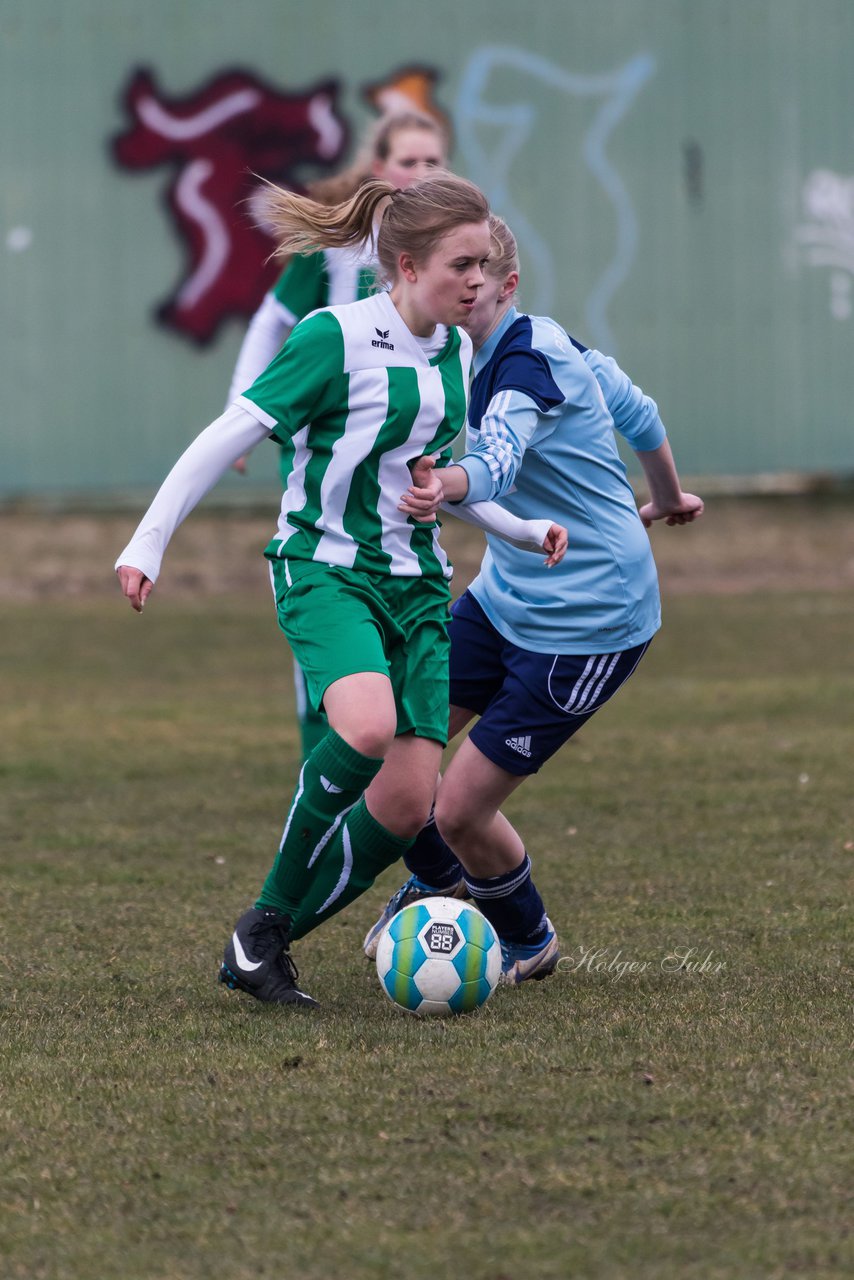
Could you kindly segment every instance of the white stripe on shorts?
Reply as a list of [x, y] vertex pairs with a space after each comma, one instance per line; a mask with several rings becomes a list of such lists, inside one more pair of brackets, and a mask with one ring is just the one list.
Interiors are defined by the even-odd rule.
[[[560, 704], [552, 691], [551, 682], [555, 669], [562, 655], [555, 655], [548, 679], [548, 692], [555, 705], [568, 714], [583, 715], [596, 710], [604, 689], [620, 659], [627, 651], [619, 651], [612, 654], [594, 655], [589, 658], [566, 703]], [[641, 646], [631, 670], [625, 673], [616, 687], [608, 692], [608, 698], [612, 697], [633, 673], [652, 641], [648, 641]]]

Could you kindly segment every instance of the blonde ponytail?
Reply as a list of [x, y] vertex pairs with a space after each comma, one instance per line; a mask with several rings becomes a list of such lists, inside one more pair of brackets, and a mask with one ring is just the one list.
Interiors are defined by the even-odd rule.
[[284, 257], [293, 253], [306, 253], [321, 249], [354, 247], [362, 243], [372, 235], [378, 210], [395, 194], [395, 188], [385, 181], [368, 180], [350, 198], [336, 205], [327, 205], [268, 183], [262, 197], [264, 219], [278, 242], [275, 256]]
[[350, 199], [332, 207], [267, 183], [264, 195], [263, 218], [279, 242], [275, 255], [283, 257], [293, 253], [307, 253], [326, 248], [354, 248], [375, 235], [381, 278], [393, 283], [401, 253], [409, 253], [417, 263], [424, 263], [447, 233], [459, 226], [486, 222], [489, 217], [488, 201], [475, 184], [441, 171], [401, 191], [378, 179], [367, 180]]

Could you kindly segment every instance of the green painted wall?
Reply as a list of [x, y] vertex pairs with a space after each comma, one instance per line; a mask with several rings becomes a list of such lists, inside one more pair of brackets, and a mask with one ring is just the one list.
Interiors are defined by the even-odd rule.
[[[854, 7], [849, 0], [529, 0], [240, 0], [3, 0], [0, 4], [0, 302], [2, 387], [0, 497], [151, 490], [186, 443], [220, 410], [244, 326], [232, 319], [206, 350], [153, 323], [152, 312], [181, 279], [185, 252], [162, 203], [170, 171], [126, 172], [112, 162], [107, 141], [129, 124], [120, 96], [134, 67], [149, 66], [166, 94], [179, 98], [228, 67], [249, 69], [280, 90], [298, 90], [328, 76], [340, 81], [340, 108], [356, 135], [371, 117], [361, 89], [406, 64], [421, 62], [440, 72], [437, 99], [457, 128], [453, 167], [480, 182], [520, 236], [527, 308], [551, 312], [581, 339], [611, 352], [660, 405], [684, 473], [744, 475], [792, 471], [854, 473], [850, 406], [854, 400]], [[246, 492], [269, 475], [272, 460], [258, 457], [249, 483], [229, 476], [225, 491]]]

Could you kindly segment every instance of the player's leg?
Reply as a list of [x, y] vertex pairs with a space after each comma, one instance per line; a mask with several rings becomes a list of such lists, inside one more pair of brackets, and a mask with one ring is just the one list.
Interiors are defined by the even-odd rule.
[[[345, 813], [351, 810], [381, 767], [384, 754], [394, 739], [397, 717], [393, 691], [370, 597], [356, 576], [322, 566], [274, 566], [279, 621], [305, 673], [310, 697], [316, 707], [324, 702], [331, 728], [303, 765], [275, 860], [255, 905], [239, 919], [225, 952], [220, 979], [261, 999], [285, 1003], [308, 1003], [304, 993], [288, 994], [296, 990], [286, 943], [294, 918], [317, 873], [323, 849], [335, 835]], [[339, 642], [342, 635], [347, 637], [346, 647]]]
[[[428, 818], [403, 856], [404, 863], [411, 874], [390, 897], [385, 906], [364, 937], [363, 950], [368, 959], [375, 960], [379, 938], [389, 922], [400, 910], [414, 902], [428, 897], [441, 896], [464, 898], [468, 896], [463, 879], [463, 869], [456, 856], [438, 832], [432, 802]], [[473, 717], [474, 712], [451, 706], [449, 718], [449, 740], [453, 739]]]
[[381, 871], [399, 859], [427, 820], [448, 730], [448, 669], [447, 590], [445, 583], [387, 582], [381, 587], [389, 617], [393, 617], [400, 634], [387, 650], [397, 712], [397, 735], [380, 772], [323, 853], [324, 875], [332, 868], [334, 896], [330, 904], [321, 894], [319, 880], [304, 902], [294, 934], [305, 932], [332, 913], [363, 892]]
[[458, 852], [464, 871], [472, 875], [500, 874], [518, 867], [524, 855], [524, 847], [518, 833], [500, 811], [500, 807], [528, 776], [510, 772], [489, 760], [474, 744], [470, 735], [462, 743], [442, 776], [434, 808], [437, 826], [448, 843]]
[[[449, 721], [449, 741], [461, 732], [474, 716], [480, 714], [500, 687], [504, 672], [501, 657], [502, 640], [469, 592], [465, 592], [452, 606], [448, 631], [450, 644], [449, 689], [451, 703]], [[439, 832], [432, 811], [428, 820], [403, 858], [411, 875], [391, 896], [363, 939], [363, 949], [368, 959], [374, 959], [379, 938], [391, 918], [405, 906], [421, 898], [432, 896], [466, 896], [460, 863]]]
[[436, 802], [436, 819], [439, 830], [466, 868], [465, 883], [472, 897], [495, 926], [503, 945], [503, 981], [513, 983], [552, 972], [559, 956], [557, 940], [531, 876], [531, 863], [520, 837], [499, 810], [505, 799], [529, 776], [535, 773], [609, 700], [631, 674], [648, 646], [642, 645], [624, 652], [581, 656], [538, 654], [508, 643], [503, 652], [506, 674], [500, 692], [493, 698], [446, 771]]
[[396, 717], [393, 693], [389, 677], [378, 672], [366, 671], [339, 678], [325, 690], [324, 701], [330, 728], [301, 769], [298, 786], [284, 829], [277, 856], [255, 906], [272, 906], [293, 918], [315, 874], [315, 867], [326, 843], [333, 837], [344, 816], [352, 809], [380, 770], [384, 758], [394, 739]]
[[295, 941], [342, 909], [369, 888], [379, 874], [403, 856], [429, 814], [443, 743], [407, 734], [396, 738], [387, 753], [382, 768], [361, 798], [347, 814], [322, 855], [318, 873], [302, 900], [293, 921], [292, 936]]
[[449, 766], [438, 789], [435, 808], [437, 826], [464, 866], [464, 883], [472, 899], [494, 927], [502, 944], [502, 981], [516, 983], [525, 978], [543, 978], [553, 971], [560, 956], [557, 938], [531, 874], [531, 862], [520, 836], [499, 808], [528, 775], [510, 772], [486, 757], [469, 737], [464, 741]]
[[[382, 758], [393, 740], [395, 720], [394, 698], [388, 677], [372, 671], [339, 678], [325, 693], [331, 728], [304, 764], [274, 863], [254, 906], [241, 916], [226, 947], [219, 978], [232, 989], [238, 988], [266, 1002], [307, 1005], [316, 1003], [296, 986], [298, 974], [289, 955], [295, 922], [305, 899], [330, 897], [322, 852], [334, 840], [344, 818], [351, 813], [382, 764]], [[388, 855], [398, 858], [402, 850], [394, 843]], [[377, 840], [377, 832], [371, 828], [370, 837]]]
[[539, 732], [533, 740], [530, 733], [519, 733], [520, 724], [531, 730], [533, 721], [545, 721], [554, 737], [553, 710], [549, 705], [534, 712], [530, 684], [541, 690], [547, 683], [552, 656], [533, 655], [533, 674], [526, 654], [501, 636], [469, 592], [455, 604], [451, 626], [450, 694], [459, 711], [451, 728], [461, 728], [476, 712], [482, 717], [452, 761], [438, 789], [434, 811], [435, 828], [426, 830], [406, 856], [413, 875], [392, 898], [362, 943], [367, 955], [375, 955], [379, 937], [388, 920], [408, 902], [440, 887], [432, 882], [461, 870], [465, 887], [494, 925], [505, 949], [508, 972], [524, 955], [526, 976], [549, 973], [558, 961], [558, 944], [531, 876], [530, 862], [521, 839], [499, 810], [506, 797], [560, 745], [563, 723], [554, 742]]

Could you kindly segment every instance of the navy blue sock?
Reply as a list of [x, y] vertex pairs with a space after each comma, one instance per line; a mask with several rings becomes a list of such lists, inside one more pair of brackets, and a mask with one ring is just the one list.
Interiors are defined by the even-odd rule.
[[516, 869], [499, 876], [480, 879], [465, 873], [464, 878], [471, 897], [496, 930], [502, 942], [521, 945], [536, 945], [545, 940], [547, 933], [546, 914], [542, 899], [531, 877], [531, 862], [526, 852], [523, 862]]
[[404, 862], [411, 873], [428, 888], [447, 889], [454, 887], [463, 876], [463, 868], [454, 854], [442, 838], [436, 826], [432, 808], [427, 822], [404, 855]]

